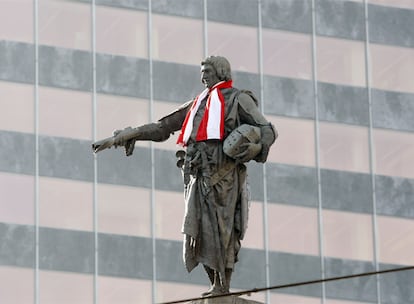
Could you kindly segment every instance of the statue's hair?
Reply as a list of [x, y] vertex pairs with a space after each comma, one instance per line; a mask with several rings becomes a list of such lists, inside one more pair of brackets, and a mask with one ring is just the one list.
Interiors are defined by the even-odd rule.
[[201, 62], [201, 65], [207, 64], [212, 65], [215, 70], [216, 70], [217, 76], [221, 81], [227, 81], [232, 79], [231, 72], [231, 67], [229, 62], [225, 57], [219, 56], [210, 56], [205, 59], [205, 60]]

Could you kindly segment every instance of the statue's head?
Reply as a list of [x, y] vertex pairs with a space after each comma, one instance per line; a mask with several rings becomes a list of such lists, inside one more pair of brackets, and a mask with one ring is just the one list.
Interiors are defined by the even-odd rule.
[[201, 79], [202, 83], [204, 83], [206, 87], [210, 88], [220, 81], [226, 81], [231, 80], [231, 67], [229, 61], [225, 57], [217, 56], [208, 56], [205, 60], [201, 62]]

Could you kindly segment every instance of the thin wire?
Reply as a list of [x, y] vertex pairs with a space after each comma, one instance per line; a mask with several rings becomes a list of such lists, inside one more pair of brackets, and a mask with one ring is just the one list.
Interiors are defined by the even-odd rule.
[[181, 300], [167, 302], [157, 303], [160, 304], [172, 304], [183, 303], [193, 301], [206, 299], [228, 297], [233, 296], [250, 295], [251, 293], [255, 293], [264, 291], [281, 289], [302, 286], [314, 284], [318, 284], [335, 281], [344, 280], [375, 275], [376, 276], [383, 274], [414, 270], [414, 266], [407, 266], [405, 267], [388, 269], [379, 271], [368, 272], [336, 277], [327, 278], [315, 280], [299, 282], [273, 286], [261, 288], [256, 288], [242, 291], [238, 292], [234, 292], [223, 295], [218, 295], [206, 297], [189, 298]]

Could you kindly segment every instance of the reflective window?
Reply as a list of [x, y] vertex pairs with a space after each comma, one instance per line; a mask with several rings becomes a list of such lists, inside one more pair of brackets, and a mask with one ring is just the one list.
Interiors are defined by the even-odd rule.
[[[130, 126], [132, 127], [136, 127], [149, 122], [149, 105], [148, 101], [144, 100], [126, 97], [102, 94], [98, 94], [97, 99], [97, 136], [99, 140], [111, 136], [114, 130], [119, 129], [123, 129]], [[148, 146], [149, 142], [139, 141], [136, 144], [140, 146]]]
[[278, 204], [268, 204], [268, 216], [270, 220], [268, 225], [269, 241], [269, 246], [270, 250], [275, 251], [291, 252], [295, 253], [311, 255], [319, 255], [319, 245], [318, 222], [317, 210], [312, 208], [300, 207]]
[[320, 135], [320, 163], [321, 167], [329, 169], [351, 171], [362, 172], [369, 173], [369, 148], [368, 129], [364, 127], [321, 122], [319, 127]]
[[2, 0], [0, 3], [0, 39], [9, 40], [20, 41], [32, 43], [33, 41], [33, 0]]
[[[100, 304], [106, 304], [125, 303], [123, 304], [132, 303], [152, 303], [152, 283], [151, 281], [122, 278], [99, 276], [98, 279], [98, 298]], [[158, 282], [157, 284], [157, 290], [158, 288]]]
[[183, 219], [185, 209], [183, 192], [155, 191], [156, 211], [156, 236], [159, 238], [183, 241], [182, 227]]
[[75, 138], [82, 139], [92, 139], [92, 97], [90, 93], [81, 92], [79, 91], [58, 89], [45, 87], [39, 87], [39, 132], [44, 135]]
[[257, 30], [256, 28], [244, 26], [227, 24], [214, 22], [208, 22], [208, 54], [211, 54], [223, 56], [227, 58], [231, 64], [232, 70], [235, 70], [254, 73], [258, 73], [258, 45]]
[[253, 202], [250, 202], [249, 215], [248, 227], [243, 240], [242, 241], [242, 248], [251, 248], [262, 249], [264, 248], [263, 229], [263, 203], [251, 201]]
[[283, 163], [296, 165], [311, 166], [315, 166], [315, 137], [314, 122], [311, 120], [305, 120], [275, 116], [266, 116], [267, 119], [274, 124], [279, 134], [278, 138], [270, 150], [268, 161], [273, 162]]
[[264, 73], [270, 75], [304, 79], [312, 79], [312, 62], [311, 37], [308, 35], [267, 29], [263, 29], [263, 67]]
[[167, 61], [193, 65], [198, 65], [203, 58], [203, 29], [202, 20], [161, 15], [154, 14], [152, 21], [152, 45], [153, 59], [156, 60]]
[[8, 173], [0, 172], [0, 191], [1, 195], [0, 204], [0, 222], [5, 222], [10, 223], [32, 225], [34, 224], [34, 177], [27, 175], [10, 174]]
[[58, 303], [63, 304], [70, 304], [77, 303], [81, 304], [93, 303], [93, 275], [88, 275], [76, 273], [71, 273], [52, 271], [39, 271], [39, 280], [42, 284], [39, 284], [39, 302], [43, 304], [54, 304]]
[[2, 110], [0, 112], [0, 129], [21, 132], [32, 133], [34, 130], [34, 91], [33, 86], [8, 82], [0, 82], [0, 106]]
[[393, 7], [405, 8], [410, 9], [414, 9], [414, 1], [410, 0], [368, 0], [368, 3], [372, 4], [388, 6]]
[[396, 176], [410, 178], [414, 178], [414, 134], [388, 130], [374, 129], [373, 133], [375, 149], [375, 173], [381, 175]]
[[397, 91], [414, 93], [414, 85], [413, 81], [414, 77], [414, 49], [410, 48], [403, 48], [374, 44], [370, 44], [370, 48], [372, 72], [372, 85], [373, 87], [386, 90]]
[[414, 235], [414, 219], [409, 219], [395, 218], [382, 216], [378, 216], [377, 219], [378, 226], [380, 262], [385, 263], [393, 264], [410, 265], [414, 265], [414, 257], [412, 253], [414, 252], [414, 240], [412, 236]]
[[99, 231], [104, 233], [121, 234], [139, 236], [150, 237], [151, 234], [150, 229], [150, 222], [151, 218], [150, 213], [150, 190], [141, 188], [114, 185], [98, 184], [98, 215]]
[[93, 187], [92, 183], [81, 182], [71, 180], [40, 177], [39, 182], [39, 221], [41, 226], [69, 229], [82, 230], [93, 230]]
[[372, 261], [373, 257], [373, 244], [372, 221], [372, 216], [363, 214], [323, 210], [323, 225], [324, 251], [325, 256], [347, 259]]
[[324, 82], [358, 86], [365, 86], [366, 82], [365, 65], [365, 50], [363, 42], [332, 38], [324, 37], [317, 37], [316, 47], [317, 51], [317, 66], [318, 80]]
[[96, 6], [96, 52], [135, 57], [147, 58], [148, 51], [147, 14], [146, 12], [102, 6]]
[[34, 278], [35, 278], [33, 269], [19, 268], [12, 267], [0, 266], [0, 295], [1, 303], [9, 304], [20, 303], [34, 303]]
[[90, 50], [91, 48], [91, 4], [66, 1], [54, 0], [39, 0], [39, 16], [38, 20], [39, 24], [39, 43], [41, 44], [73, 49]]

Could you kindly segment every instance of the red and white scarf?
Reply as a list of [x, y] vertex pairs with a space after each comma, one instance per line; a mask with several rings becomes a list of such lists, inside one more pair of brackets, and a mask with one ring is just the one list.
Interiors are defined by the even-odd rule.
[[177, 144], [184, 146], [186, 145], [191, 135], [193, 127], [193, 121], [202, 100], [209, 94], [206, 105], [205, 111], [196, 135], [196, 141], [202, 141], [210, 139], [217, 139], [222, 140], [224, 136], [224, 123], [225, 101], [224, 97], [219, 89], [232, 88], [232, 80], [228, 81], [222, 81], [213, 86], [211, 89], [207, 88], [197, 96], [191, 108], [186, 117], [182, 126], [181, 132], [177, 140]]

